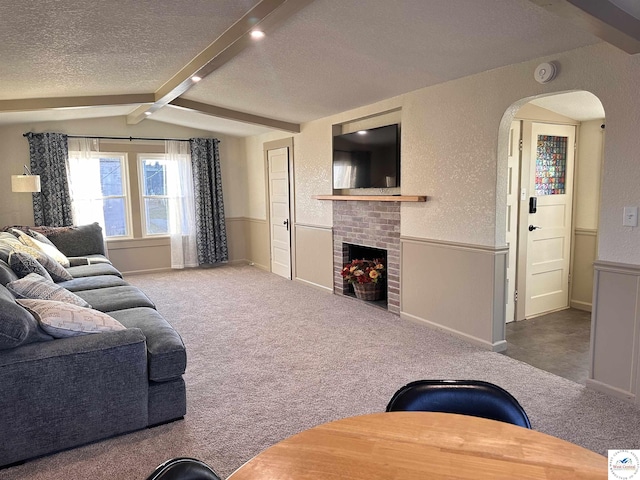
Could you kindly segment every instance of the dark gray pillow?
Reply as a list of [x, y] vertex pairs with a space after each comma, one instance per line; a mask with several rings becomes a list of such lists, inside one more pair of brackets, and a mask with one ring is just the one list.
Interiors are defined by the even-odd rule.
[[53, 282], [52, 278], [44, 267], [32, 256], [26, 253], [17, 251], [13, 251], [9, 257], [9, 264], [12, 269], [20, 278], [25, 277], [30, 273], [36, 273]]
[[36, 320], [31, 313], [16, 303], [10, 292], [5, 288], [0, 285], [0, 350], [14, 348], [24, 344], [54, 339], [50, 335], [46, 334], [38, 325]]
[[68, 257], [81, 257], [93, 254], [105, 254], [104, 247], [104, 241], [102, 229], [98, 223], [94, 222], [93, 224], [71, 227], [67, 227], [49, 228], [46, 233], [49, 240], [63, 253]]

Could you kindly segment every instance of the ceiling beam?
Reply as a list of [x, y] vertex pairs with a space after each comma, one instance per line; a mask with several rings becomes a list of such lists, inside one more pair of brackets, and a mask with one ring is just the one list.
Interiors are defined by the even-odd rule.
[[191, 79], [196, 75], [202, 79], [229, 61], [250, 45], [256, 41], [250, 38], [250, 32], [258, 26], [266, 33], [275, 28], [282, 22], [314, 0], [262, 0], [178, 72], [155, 92], [153, 104], [142, 106], [127, 116], [127, 124], [136, 124], [183, 94], [197, 83]]
[[181, 98], [178, 98], [170, 102], [170, 105], [225, 119], [262, 126], [294, 133], [300, 133], [301, 129], [299, 124], [286, 122], [270, 118], [237, 111], [198, 102]]
[[640, 20], [619, 8], [608, 0], [529, 0], [533, 3], [557, 15], [569, 20], [574, 24], [622, 50], [630, 54], [640, 53]]
[[98, 106], [113, 106], [146, 103], [150, 103], [154, 101], [154, 94], [126, 94], [124, 95], [84, 96], [74, 97], [60, 97], [20, 99], [0, 100], [0, 112], [15, 112], [67, 108], [72, 108]]

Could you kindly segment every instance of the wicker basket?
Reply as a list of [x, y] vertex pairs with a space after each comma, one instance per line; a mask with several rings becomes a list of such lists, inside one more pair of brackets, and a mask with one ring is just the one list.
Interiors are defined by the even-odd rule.
[[383, 296], [383, 282], [379, 282], [375, 283], [371, 282], [372, 283], [354, 283], [353, 285], [355, 294], [358, 299], [369, 301], [380, 300]]

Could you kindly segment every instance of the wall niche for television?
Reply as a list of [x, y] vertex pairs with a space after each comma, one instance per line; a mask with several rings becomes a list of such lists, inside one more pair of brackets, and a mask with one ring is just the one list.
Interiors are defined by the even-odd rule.
[[333, 156], [332, 165], [333, 193], [337, 195], [400, 195], [401, 176], [400, 109], [385, 113], [333, 126], [332, 149]]

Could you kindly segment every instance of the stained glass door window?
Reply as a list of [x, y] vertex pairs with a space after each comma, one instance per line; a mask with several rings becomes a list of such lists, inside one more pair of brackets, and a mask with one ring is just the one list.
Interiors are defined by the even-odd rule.
[[567, 153], [567, 137], [546, 135], [537, 135], [537, 141], [536, 160], [535, 183], [535, 192], [536, 196], [565, 194], [565, 184]]

